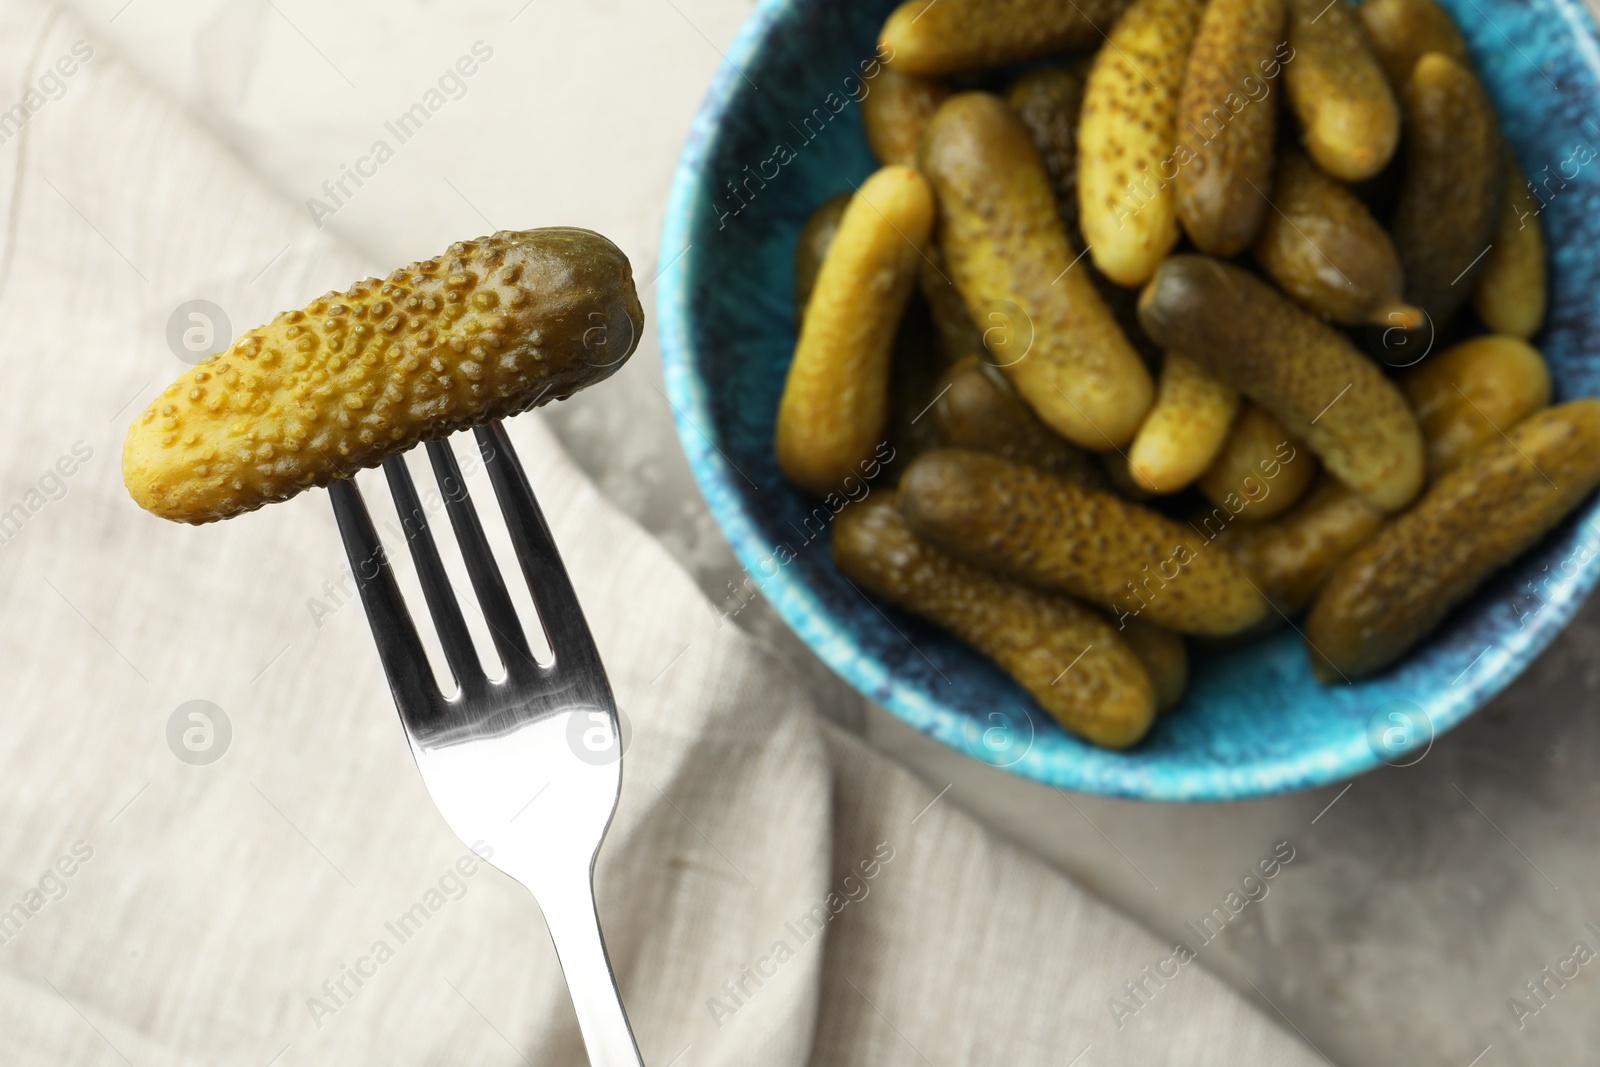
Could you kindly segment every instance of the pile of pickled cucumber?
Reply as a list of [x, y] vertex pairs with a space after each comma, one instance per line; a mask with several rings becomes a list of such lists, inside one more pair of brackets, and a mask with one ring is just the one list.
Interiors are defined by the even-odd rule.
[[1391, 667], [1490, 575], [1538, 540], [1600, 483], [1600, 401], [1580, 398], [1552, 408], [1550, 376], [1534, 340], [1546, 314], [1545, 250], [1537, 218], [1545, 200], [1512, 159], [1460, 33], [1433, 0], [938, 0], [910, 0], [886, 22], [862, 120], [882, 170], [817, 210], [801, 234], [795, 267], [799, 337], [777, 415], [775, 450], [784, 474], [834, 511], [833, 558], [857, 586], [948, 629], [1002, 667], [1069, 731], [1105, 747], [1130, 747], [1183, 695], [1190, 657], [1293, 624], [1321, 681], [1340, 685]]

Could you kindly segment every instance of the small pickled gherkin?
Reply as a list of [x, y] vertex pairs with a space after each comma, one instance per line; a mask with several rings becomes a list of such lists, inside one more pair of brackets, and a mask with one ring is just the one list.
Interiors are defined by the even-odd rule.
[[862, 117], [869, 144], [880, 163], [914, 166], [920, 137], [928, 119], [950, 93], [950, 87], [940, 80], [903, 74], [892, 68], [885, 68], [872, 80], [870, 90], [861, 100]]
[[627, 257], [608, 239], [587, 229], [555, 228], [509, 232], [455, 244], [442, 256], [398, 269], [385, 280], [367, 279], [244, 333], [226, 350], [184, 373], [129, 427], [122, 468], [127, 489], [139, 505], [163, 518], [195, 524], [223, 519], [349, 476], [415, 444], [566, 396], [613, 374], [636, 348], [644, 320]]
[[1045, 167], [1020, 120], [998, 96], [969, 91], [950, 97], [933, 117], [925, 133], [920, 165], [938, 197], [938, 238], [950, 276], [982, 333], [987, 347], [1021, 395], [1047, 425], [1076, 444], [1097, 451], [1109, 451], [1130, 441], [1150, 404], [1153, 387], [1147, 369], [1095, 288], [1061, 221]]
[[1427, 312], [1435, 331], [1442, 331], [1473, 289], [1492, 243], [1503, 189], [1503, 153], [1497, 117], [1482, 85], [1469, 67], [1437, 52], [1421, 57], [1401, 94], [1406, 130], [1404, 174], [1391, 230], [1404, 270], [1406, 300]]
[[1356, 14], [1345, 0], [1287, 0], [1290, 44], [1296, 55], [1283, 71], [1288, 98], [1303, 128], [1306, 151], [1324, 171], [1343, 181], [1362, 181], [1378, 173], [1389, 162], [1399, 141], [1400, 115], [1395, 94]]
[[1320, 317], [1344, 325], [1374, 324], [1413, 330], [1424, 322], [1421, 310], [1402, 303], [1403, 279], [1400, 257], [1390, 237], [1365, 206], [1347, 187], [1331, 178], [1298, 151], [1286, 151], [1281, 154], [1272, 197], [1274, 210], [1267, 218], [1253, 247], [1254, 257], [1271, 278], [1302, 306]]
[[1237, 391], [1219, 381], [1196, 362], [1174, 351], [1166, 353], [1158, 386], [1157, 399], [1128, 450], [1127, 467], [1131, 480], [1144, 493], [1171, 494], [1186, 487], [1210, 469], [1225, 445], [1241, 403]]
[[[1036, 590], [952, 558], [915, 536], [890, 500], [873, 497], [843, 509], [832, 527], [834, 561], [843, 573], [866, 591], [890, 601], [950, 631], [1003, 668], [1066, 729], [1098, 745], [1120, 749], [1134, 745], [1148, 730], [1156, 712], [1157, 695], [1149, 673], [1138, 655], [1103, 616], [1063, 596]], [[1171, 663], [1164, 660], [1170, 686]]]
[[1535, 543], [1600, 484], [1600, 400], [1582, 399], [1538, 412], [1498, 439], [1484, 445], [1432, 485], [1412, 509], [1389, 524], [1339, 566], [1318, 595], [1303, 630], [1315, 673], [1324, 681], [1354, 679], [1376, 673], [1396, 661], [1437, 626], [1490, 575]]
[[1269, 606], [1226, 552], [1207, 548], [1201, 535], [1189, 526], [1110, 493], [1090, 489], [1063, 478], [977, 452], [943, 448], [923, 455], [902, 476], [898, 493], [901, 509], [913, 531], [949, 553], [1039, 588], [1074, 595], [1113, 613], [1119, 624], [1132, 617], [1183, 633], [1225, 636], [1247, 630], [1265, 617]]
[[1273, 415], [1296, 438], [1304, 440], [1331, 473], [1382, 510], [1397, 511], [1421, 491], [1427, 470], [1421, 433], [1402, 395], [1377, 366], [1341, 334], [1297, 306], [1261, 279], [1238, 267], [1199, 255], [1174, 255], [1165, 260], [1139, 298], [1140, 318], [1146, 333], [1162, 345], [1178, 348]]
[[1171, 180], [1180, 95], [1190, 48], [1206, 4], [1201, 0], [1136, 0], [1114, 27], [1106, 45], [1098, 52], [1085, 89], [1078, 143], [1078, 215], [1085, 243], [1100, 271], [1122, 286], [1141, 286], [1180, 237]]
[[893, 68], [913, 75], [936, 76], [1001, 66], [1021, 61], [1097, 47], [1128, 3], [1127, 0], [908, 0], [892, 12], [881, 29], [878, 53]]
[[1176, 195], [1177, 212], [1185, 230], [1200, 250], [1216, 256], [1232, 256], [1250, 245], [1269, 210], [1278, 108], [1269, 81], [1294, 56], [1283, 36], [1285, 17], [1283, 0], [1212, 0], [1206, 6], [1186, 68], [1179, 102]]
[[932, 224], [934, 205], [927, 184], [914, 169], [889, 165], [868, 178], [850, 200], [821, 266], [805, 313], [777, 412], [775, 446], [779, 466], [790, 480], [819, 497], [837, 490], [846, 478], [860, 475], [862, 467], [887, 438], [890, 414], [890, 373], [895, 335], [916, 282], [916, 265]]
[[1470, 58], [1465, 41], [1449, 15], [1435, 0], [1362, 0], [1354, 10], [1366, 29], [1368, 40], [1379, 58], [1392, 85], [1398, 90], [1409, 81], [1418, 59], [1428, 52], [1441, 53], [1461, 63], [1468, 63]]

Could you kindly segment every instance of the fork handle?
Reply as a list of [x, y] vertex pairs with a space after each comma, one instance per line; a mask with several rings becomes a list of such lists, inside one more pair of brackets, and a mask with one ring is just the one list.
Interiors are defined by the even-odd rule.
[[546, 877], [539, 880], [537, 896], [566, 979], [591, 1067], [643, 1067], [604, 943], [594, 900], [591, 870], [582, 870], [575, 878], [557, 880]]

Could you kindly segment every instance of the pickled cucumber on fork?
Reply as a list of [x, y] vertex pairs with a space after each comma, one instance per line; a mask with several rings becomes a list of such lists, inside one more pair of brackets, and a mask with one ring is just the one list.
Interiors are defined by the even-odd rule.
[[[1064, 596], [1039, 591], [954, 559], [914, 535], [891, 500], [876, 496], [845, 508], [832, 525], [834, 560], [843, 573], [867, 592], [890, 601], [952, 632], [1004, 669], [1066, 729], [1097, 744], [1118, 749], [1132, 746], [1146, 734], [1156, 711], [1158, 693], [1142, 660], [1104, 617]], [[1168, 687], [1175, 671], [1170, 644], [1159, 649]]]
[[195, 524], [223, 519], [351, 475], [419, 442], [561, 398], [613, 375], [636, 347], [644, 321], [628, 260], [610, 240], [586, 229], [556, 228], [510, 232], [455, 244], [443, 255], [331, 293], [241, 335], [228, 349], [182, 374], [128, 428], [122, 470], [129, 493], [140, 506], [163, 518]]

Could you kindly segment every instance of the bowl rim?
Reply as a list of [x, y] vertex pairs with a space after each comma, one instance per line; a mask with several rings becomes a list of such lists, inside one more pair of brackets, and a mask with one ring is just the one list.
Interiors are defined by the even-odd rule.
[[[1385, 764], [1360, 734], [1340, 748], [1320, 747], [1274, 763], [1177, 772], [1134, 765], [1090, 772], [1077, 761], [1039, 758], [1035, 749], [1011, 763], [999, 764], [971, 743], [971, 718], [898, 681], [881, 663], [857, 653], [854, 638], [835, 622], [819, 597], [785, 567], [759, 584], [760, 592], [809, 649], [856, 690], [920, 732], [977, 761], [1059, 789], [1150, 801], [1181, 802], [1242, 800], [1337, 784]], [[716, 444], [710, 392], [699, 370], [691, 332], [691, 280], [698, 257], [692, 241], [706, 174], [725, 115], [743, 92], [745, 74], [776, 23], [802, 5], [802, 0], [759, 0], [727, 50], [694, 117], [671, 184], [660, 245], [656, 300], [665, 396], [694, 477], [720, 529], [748, 574], [755, 574], [770, 553], [742, 496], [743, 477]], [[1501, 693], [1542, 653], [1573, 618], [1600, 578], [1599, 560], [1560, 587], [1529, 626], [1502, 636], [1468, 665], [1446, 691], [1426, 705], [1429, 745]], [[1600, 29], [1580, 0], [1546, 0], [1571, 30], [1584, 62], [1600, 80]], [[1591, 503], [1579, 525], [1580, 542], [1600, 552], [1600, 504]]]

